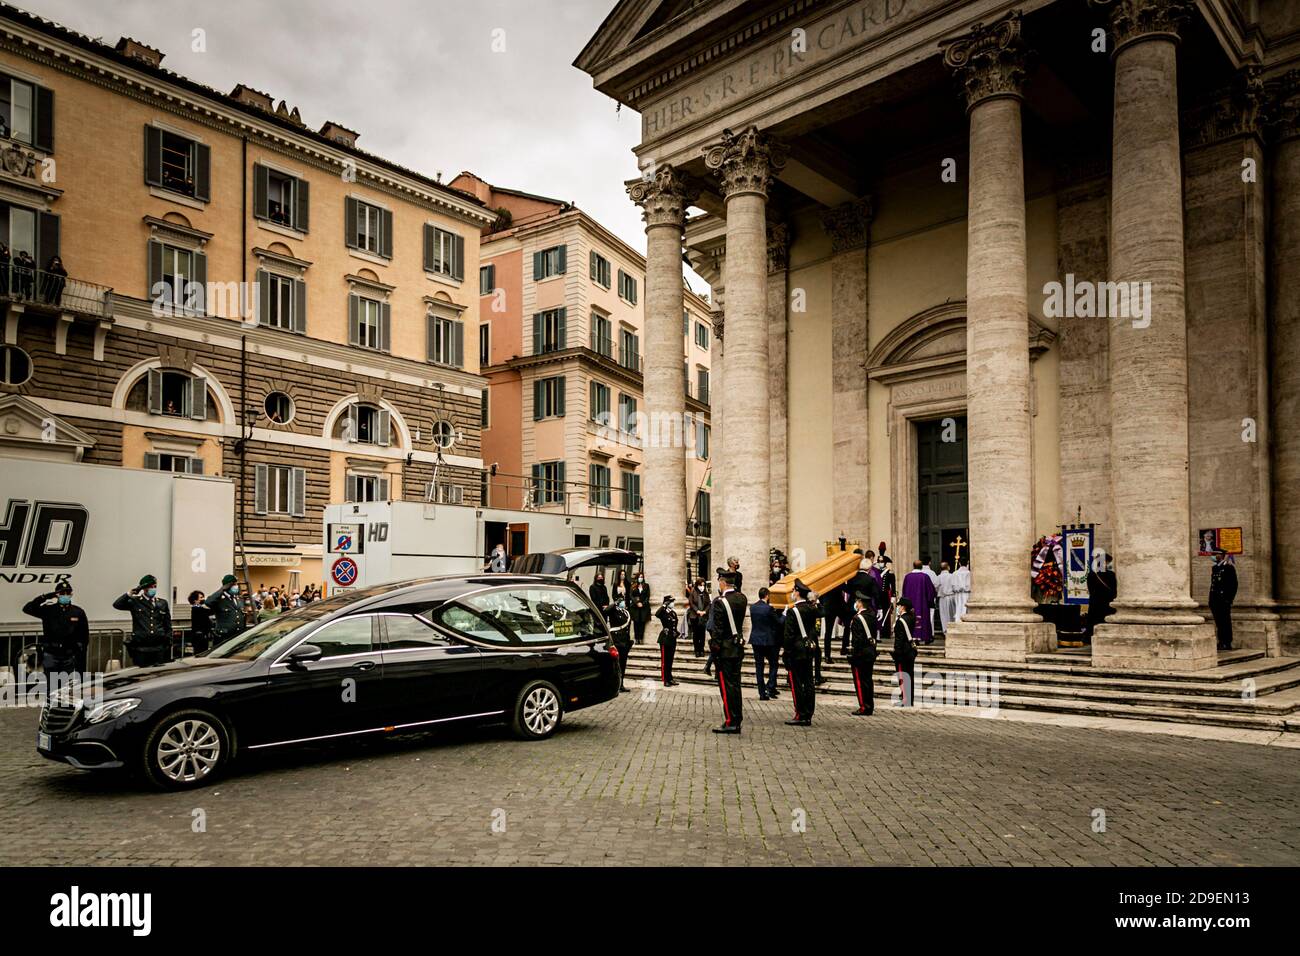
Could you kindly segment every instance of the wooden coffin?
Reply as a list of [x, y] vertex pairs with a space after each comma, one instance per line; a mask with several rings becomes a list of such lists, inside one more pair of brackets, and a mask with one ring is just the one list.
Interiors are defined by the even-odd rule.
[[793, 593], [796, 577], [819, 595], [851, 579], [858, 572], [861, 556], [848, 551], [837, 553], [798, 572], [785, 576], [769, 588], [769, 601], [774, 608], [787, 608], [798, 598]]

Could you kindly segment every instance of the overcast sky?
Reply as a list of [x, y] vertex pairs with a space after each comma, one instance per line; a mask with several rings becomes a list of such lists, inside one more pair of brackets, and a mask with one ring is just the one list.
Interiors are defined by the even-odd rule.
[[[21, 7], [111, 45], [124, 34], [162, 50], [165, 67], [227, 93], [241, 82], [298, 108], [305, 123], [314, 130], [330, 119], [359, 132], [359, 147], [430, 176], [442, 171], [444, 182], [466, 169], [495, 184], [574, 202], [642, 254], [645, 238], [638, 210], [626, 196], [621, 182], [638, 174], [631, 148], [638, 140], [639, 116], [592, 89], [591, 78], [570, 64], [611, 9], [616, 0], [169, 0], [10, 0]], [[206, 52], [192, 50], [194, 29], [205, 30]], [[504, 52], [492, 51], [496, 30], [504, 30]], [[691, 285], [701, 291], [708, 287], [694, 277]]]

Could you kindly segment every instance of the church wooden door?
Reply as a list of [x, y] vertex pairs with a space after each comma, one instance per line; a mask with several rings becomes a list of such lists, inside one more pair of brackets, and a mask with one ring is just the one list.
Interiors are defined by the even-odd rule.
[[[953, 560], [952, 542], [959, 535], [963, 541], [969, 541], [966, 442], [966, 417], [951, 417], [917, 423], [918, 455], [918, 520], [919, 536], [917, 557], [931, 557], [933, 569], [937, 571], [941, 560]], [[964, 549], [961, 557], [968, 557]]]

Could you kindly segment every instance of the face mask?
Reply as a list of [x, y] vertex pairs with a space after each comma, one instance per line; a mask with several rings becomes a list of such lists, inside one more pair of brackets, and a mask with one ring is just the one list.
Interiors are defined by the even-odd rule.
[[72, 597], [70, 594], [62, 594], [57, 596], [57, 600], [60, 605], [67, 605], [71, 603]]
[[156, 596], [157, 590], [156, 588], [150, 588], [146, 590], [147, 597], [153, 598]]
[[240, 586], [237, 584], [229, 586], [229, 593], [236, 595], [240, 593]]

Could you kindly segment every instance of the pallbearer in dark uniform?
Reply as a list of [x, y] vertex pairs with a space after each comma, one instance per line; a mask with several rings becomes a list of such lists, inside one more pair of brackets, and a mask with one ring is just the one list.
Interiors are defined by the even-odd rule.
[[633, 643], [631, 631], [631, 618], [622, 598], [618, 598], [604, 613], [611, 632], [614, 645], [619, 654], [620, 693], [629, 692], [623, 683]]
[[1238, 589], [1237, 575], [1234, 567], [1225, 550], [1218, 547], [1215, 551], [1215, 563], [1212, 569], [1208, 603], [1215, 623], [1218, 650], [1231, 650], [1233, 637], [1231, 615], [1231, 608]]
[[170, 656], [172, 635], [172, 625], [170, 608], [166, 600], [157, 596], [157, 581], [154, 575], [146, 574], [141, 578], [137, 587], [123, 594], [113, 602], [113, 609], [130, 612], [132, 622], [132, 634], [128, 647], [132, 661], [137, 666], [156, 666], [167, 662]]
[[673, 686], [679, 683], [673, 679], [672, 670], [678, 635], [678, 616], [674, 607], [674, 599], [670, 594], [663, 598], [661, 607], [654, 613], [661, 626], [661, 632], [658, 638], [661, 660], [661, 681], [665, 687]]
[[749, 602], [736, 588], [736, 573], [719, 568], [718, 573], [719, 595], [714, 601], [711, 609], [709, 643], [712, 658], [716, 666], [725, 722], [712, 730], [716, 733], [740, 734], [743, 717], [743, 703], [741, 695], [741, 668], [744, 650], [743, 643], [743, 629]]
[[891, 655], [895, 663], [899, 681], [902, 706], [909, 707], [913, 705], [914, 665], [917, 653], [914, 637], [914, 610], [909, 599], [901, 597], [896, 606], [894, 628], [894, 641]]
[[223, 577], [220, 589], [208, 596], [204, 602], [213, 612], [212, 643], [214, 648], [222, 643], [239, 634], [245, 629], [245, 620], [243, 608], [239, 593], [240, 587], [235, 574], [228, 574]]
[[877, 624], [872, 596], [865, 591], [859, 591], [854, 594], [855, 614], [850, 623], [850, 651], [849, 656], [859, 707], [853, 714], [858, 715], [871, 715], [874, 710], [873, 685], [873, 669], [877, 654]]
[[794, 717], [785, 723], [795, 726], [811, 726], [815, 706], [814, 659], [818, 650], [816, 630], [818, 611], [809, 601], [810, 589], [797, 578], [793, 585], [798, 598], [786, 612], [785, 617], [782, 649], [793, 699]]

